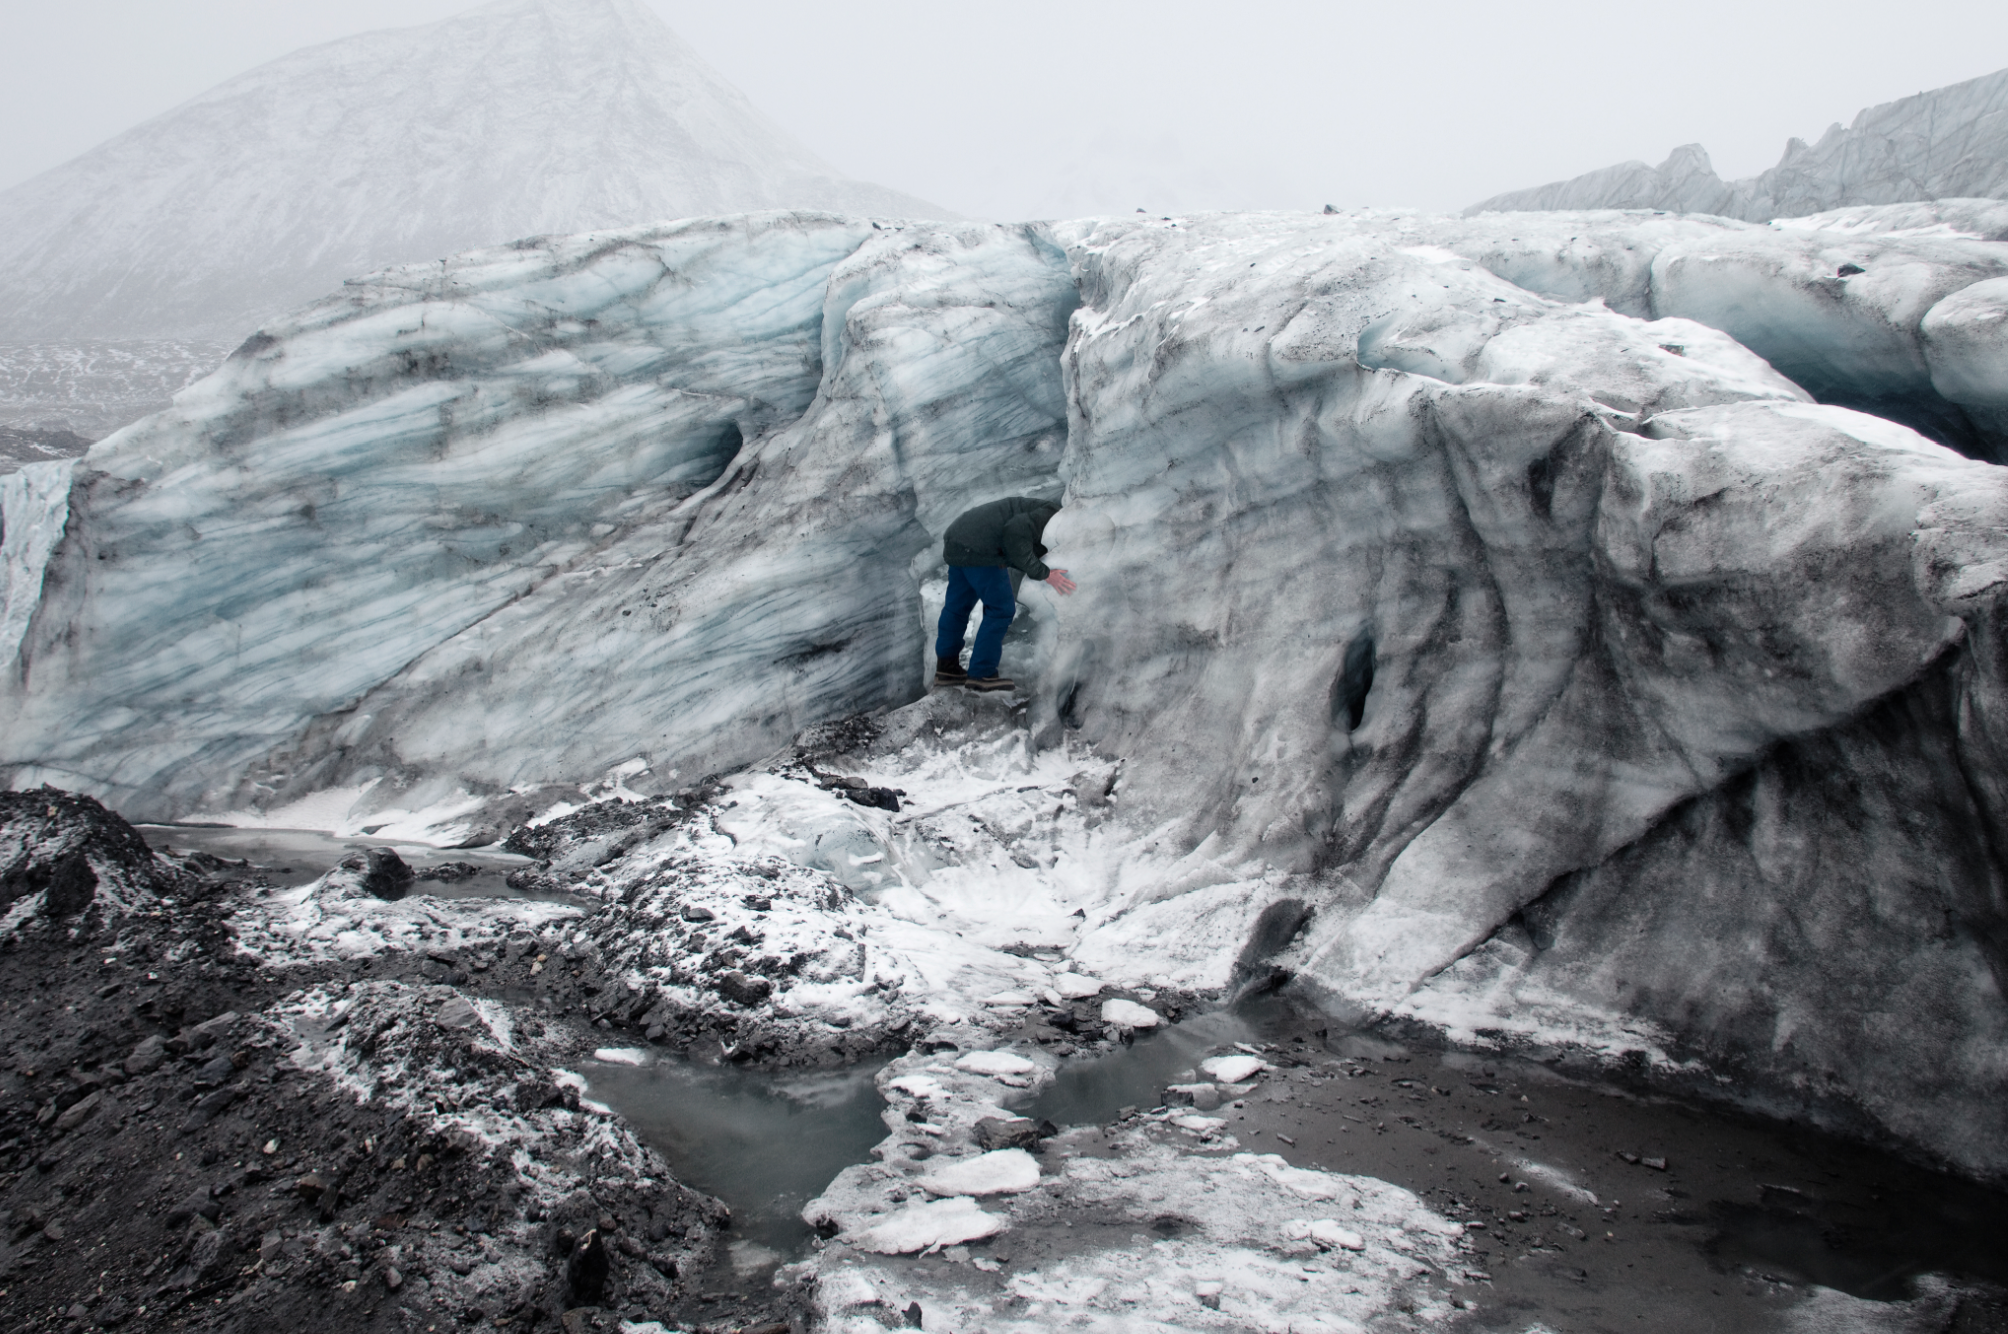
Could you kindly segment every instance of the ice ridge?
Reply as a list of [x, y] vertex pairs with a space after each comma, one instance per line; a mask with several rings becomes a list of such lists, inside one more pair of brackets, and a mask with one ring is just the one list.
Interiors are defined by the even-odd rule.
[[1725, 183], [1716, 173], [1700, 144], [1678, 146], [1657, 168], [1635, 160], [1536, 188], [1504, 193], [1472, 206], [1468, 212], [1616, 208], [1712, 214], [1752, 221], [1798, 217], [1844, 207], [1953, 199], [2008, 199], [2008, 69], [1864, 110], [1845, 128], [1836, 122], [1814, 145], [1794, 137], [1777, 165], [1752, 178]]

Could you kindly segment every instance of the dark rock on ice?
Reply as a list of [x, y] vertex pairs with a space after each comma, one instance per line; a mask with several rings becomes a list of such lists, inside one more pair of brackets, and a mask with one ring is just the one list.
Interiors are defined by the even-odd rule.
[[598, 1306], [603, 1299], [610, 1270], [610, 1258], [600, 1229], [596, 1227], [587, 1232], [571, 1249], [565, 1268], [565, 1277], [574, 1302], [584, 1306]]
[[1057, 1128], [1049, 1121], [1035, 1121], [1030, 1118], [1014, 1116], [1005, 1118], [985, 1117], [978, 1120], [972, 1128], [978, 1144], [985, 1151], [1010, 1148], [1028, 1148], [1057, 1133]]
[[727, 970], [719, 975], [714, 985], [719, 994], [735, 1004], [752, 1007], [763, 1002], [772, 994], [773, 983], [765, 977], [751, 976], [737, 970]]
[[393, 848], [377, 847], [345, 858], [341, 864], [345, 868], [362, 872], [361, 887], [374, 897], [388, 901], [400, 900], [409, 894], [416, 877], [412, 869]]
[[125, 820], [93, 799], [45, 787], [36, 791], [0, 792], [0, 908], [32, 895], [43, 894], [42, 911], [50, 918], [70, 918], [82, 912], [98, 898], [101, 885], [109, 892], [110, 905], [117, 908], [151, 896], [172, 884], [173, 875]]

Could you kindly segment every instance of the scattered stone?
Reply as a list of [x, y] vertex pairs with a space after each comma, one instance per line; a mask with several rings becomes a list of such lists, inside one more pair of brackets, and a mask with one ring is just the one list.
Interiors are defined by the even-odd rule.
[[104, 1098], [103, 1090], [95, 1090], [75, 1103], [55, 1119], [54, 1128], [57, 1134], [64, 1134], [76, 1128], [98, 1111]]
[[198, 1216], [212, 1223], [221, 1215], [221, 1203], [204, 1191], [187, 1198], [169, 1210], [164, 1221], [170, 1228], [182, 1226]]
[[416, 880], [443, 883], [456, 883], [474, 878], [482, 873], [482, 867], [462, 861], [443, 863], [416, 873]]
[[48, 917], [63, 918], [74, 916], [84, 910], [95, 896], [98, 884], [97, 874], [81, 851], [73, 851], [59, 857], [48, 865], [41, 887], [47, 889], [43, 911]]
[[582, 1306], [599, 1306], [602, 1301], [610, 1267], [610, 1260], [599, 1228], [592, 1228], [572, 1248], [566, 1267], [566, 1277], [574, 1302]]
[[772, 993], [773, 985], [769, 978], [750, 976], [737, 970], [727, 970], [719, 975], [714, 985], [719, 994], [733, 1003], [750, 1007], [764, 1002]]
[[[415, 878], [413, 870], [394, 849], [386, 847], [369, 848], [364, 857], [365, 864], [362, 887], [374, 897], [388, 901], [401, 900], [409, 894]], [[349, 865], [355, 858], [350, 858], [342, 864]]]
[[1662, 1172], [1668, 1170], [1668, 1161], [1662, 1157], [1644, 1157], [1639, 1160], [1642, 1165], [1650, 1169]]
[[978, 1145], [986, 1151], [1016, 1148], [1026, 1148], [1036, 1144], [1041, 1138], [1057, 1132], [1047, 1129], [1051, 1123], [1036, 1122], [1028, 1118], [1015, 1116], [1006, 1118], [992, 1117], [981, 1118], [974, 1124], [973, 1131]]
[[139, 1077], [150, 1073], [164, 1063], [167, 1055], [164, 1038], [156, 1034], [143, 1039], [127, 1057], [122, 1065], [128, 1077]]
[[235, 1074], [235, 1067], [229, 1055], [219, 1055], [206, 1062], [197, 1070], [194, 1081], [197, 1087], [202, 1088], [214, 1087], [227, 1081]]
[[683, 921], [696, 923], [709, 922], [717, 919], [717, 914], [708, 908], [695, 904], [684, 904], [679, 912]]

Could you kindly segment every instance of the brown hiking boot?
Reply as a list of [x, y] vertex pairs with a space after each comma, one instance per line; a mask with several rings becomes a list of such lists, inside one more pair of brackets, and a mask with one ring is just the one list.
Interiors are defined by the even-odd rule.
[[983, 678], [968, 678], [965, 685], [970, 691], [981, 692], [1013, 691], [1016, 687], [1013, 680], [999, 676]]
[[969, 679], [958, 658], [943, 657], [937, 659], [937, 669], [934, 679], [935, 685], [962, 685]]

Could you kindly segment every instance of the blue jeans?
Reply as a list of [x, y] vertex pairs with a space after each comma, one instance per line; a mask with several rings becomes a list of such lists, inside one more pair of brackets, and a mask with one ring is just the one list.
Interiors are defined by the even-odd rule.
[[937, 659], [956, 658], [960, 654], [970, 613], [980, 600], [984, 609], [968, 668], [970, 678], [997, 677], [1004, 636], [1015, 614], [1015, 602], [1008, 568], [950, 566], [946, 601], [939, 623], [936, 650]]

